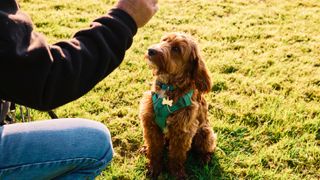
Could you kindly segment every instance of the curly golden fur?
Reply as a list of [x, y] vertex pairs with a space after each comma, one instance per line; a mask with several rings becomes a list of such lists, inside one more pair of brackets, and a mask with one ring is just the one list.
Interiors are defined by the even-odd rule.
[[[168, 145], [168, 169], [171, 174], [179, 179], [183, 179], [187, 176], [184, 169], [184, 164], [186, 160], [188, 151], [191, 149], [198, 154], [203, 163], [207, 163], [211, 160], [211, 156], [215, 149], [216, 145], [216, 136], [209, 124], [207, 115], [208, 106], [203, 94], [210, 92], [211, 86], [211, 82], [209, 74], [204, 62], [201, 57], [197, 44], [189, 35], [182, 33], [171, 33], [164, 36], [159, 43], [150, 47], [146, 56], [147, 61], [153, 71], [155, 79], [151, 90], [145, 93], [140, 105], [140, 111], [139, 116], [143, 126], [143, 135], [145, 143], [147, 157], [149, 161], [149, 174], [155, 178], [160, 174], [164, 166], [164, 162], [163, 153], [166, 145]], [[166, 120], [166, 128], [163, 133], [155, 121], [151, 92], [162, 94], [175, 102], [182, 96], [191, 90], [195, 91], [191, 97], [192, 105], [177, 111], [170, 115]], [[160, 88], [156, 81], [175, 86], [173, 91], [165, 91]]]

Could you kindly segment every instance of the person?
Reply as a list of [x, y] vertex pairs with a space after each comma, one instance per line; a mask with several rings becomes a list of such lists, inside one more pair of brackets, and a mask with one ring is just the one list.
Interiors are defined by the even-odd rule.
[[[157, 0], [119, 0], [108, 13], [93, 21], [90, 27], [76, 33], [72, 39], [49, 45], [41, 34], [34, 31], [31, 19], [20, 10], [16, 0], [0, 0], [0, 75], [1, 79], [0, 94], [0, 99], [10, 101], [36, 109], [46, 111], [63, 105], [80, 97], [89, 91], [116, 68], [124, 58], [125, 52], [131, 45], [138, 28], [144, 26], [158, 10]], [[112, 145], [109, 131], [103, 124], [89, 120], [77, 118], [70, 119], [47, 120], [6, 125], [0, 127], [0, 179], [94, 179], [107, 165], [111, 161], [113, 153]]]

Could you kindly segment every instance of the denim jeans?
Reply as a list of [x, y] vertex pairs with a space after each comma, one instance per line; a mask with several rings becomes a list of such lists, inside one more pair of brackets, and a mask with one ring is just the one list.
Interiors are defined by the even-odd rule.
[[27, 123], [22, 123], [0, 126], [0, 180], [21, 180], [26, 179], [30, 180], [55, 179], [93, 179], [100, 174], [111, 160], [113, 155], [113, 150], [109, 131], [103, 124], [93, 121], [81, 119], [59, 119], [55, 120], [38, 121]]

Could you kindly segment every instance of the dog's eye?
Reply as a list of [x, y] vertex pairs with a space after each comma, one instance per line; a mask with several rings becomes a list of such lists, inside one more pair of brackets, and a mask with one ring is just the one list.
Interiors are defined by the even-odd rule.
[[179, 53], [180, 52], [180, 48], [176, 46], [173, 46], [171, 50], [174, 52]]

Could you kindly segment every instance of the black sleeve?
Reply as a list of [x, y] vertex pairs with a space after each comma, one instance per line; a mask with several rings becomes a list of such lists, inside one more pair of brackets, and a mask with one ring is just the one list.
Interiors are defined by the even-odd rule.
[[90, 90], [100, 81], [120, 65], [124, 57], [125, 51], [131, 46], [133, 37], [137, 31], [137, 27], [133, 19], [125, 12], [119, 9], [111, 9], [108, 14], [94, 21], [89, 29], [80, 31], [75, 34], [74, 38], [68, 41], [59, 42], [53, 45], [49, 45], [41, 35], [33, 31], [31, 21], [29, 17], [23, 13], [18, 11], [13, 14], [9, 14], [2, 11], [0, 6], [0, 99], [8, 100], [40, 110], [49, 110], [55, 108], [78, 98], [85, 94]]

